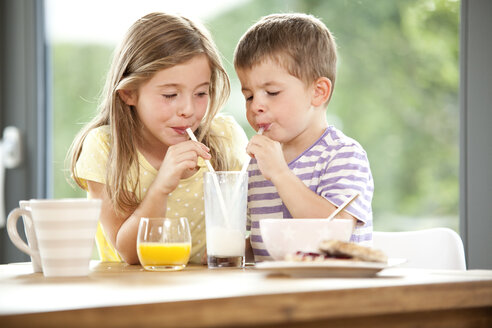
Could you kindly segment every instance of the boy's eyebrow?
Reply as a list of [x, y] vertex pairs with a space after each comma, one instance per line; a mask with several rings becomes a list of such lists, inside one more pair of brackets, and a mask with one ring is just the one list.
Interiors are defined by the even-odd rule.
[[272, 81], [268, 81], [264, 83], [260, 86], [264, 87], [272, 85], [276, 85], [281, 84], [280, 82]]
[[[281, 85], [282, 83], [274, 81], [268, 81], [260, 85], [261, 88], [267, 87], [273, 85]], [[249, 89], [244, 87], [240, 90], [245, 91], [249, 91]]]

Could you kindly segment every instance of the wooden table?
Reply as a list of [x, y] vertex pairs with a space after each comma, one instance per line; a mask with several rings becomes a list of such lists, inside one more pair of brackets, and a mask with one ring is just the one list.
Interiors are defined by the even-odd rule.
[[212, 327], [243, 326], [266, 327], [276, 326], [287, 327], [358, 327], [362, 326], [395, 327], [460, 327], [465, 326], [482, 327], [492, 327], [492, 271], [481, 270], [463, 271], [434, 271], [411, 269], [386, 269], [373, 278], [295, 278], [271, 274], [254, 268], [210, 270], [201, 266], [190, 266], [179, 272], [146, 272], [139, 266], [130, 266], [118, 263], [106, 263], [92, 262], [92, 271], [88, 277], [70, 278], [47, 278], [38, 273], [33, 273], [30, 263], [0, 265], [0, 327]]

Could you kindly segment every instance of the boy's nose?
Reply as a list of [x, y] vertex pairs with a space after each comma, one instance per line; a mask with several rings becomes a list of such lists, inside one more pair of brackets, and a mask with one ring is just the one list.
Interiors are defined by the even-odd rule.
[[251, 109], [256, 113], [261, 113], [265, 111], [265, 107], [263, 103], [258, 99], [253, 99], [251, 106]]

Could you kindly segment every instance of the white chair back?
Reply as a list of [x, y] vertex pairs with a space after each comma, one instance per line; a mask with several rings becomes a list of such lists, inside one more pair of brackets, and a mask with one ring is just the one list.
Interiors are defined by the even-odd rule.
[[447, 228], [433, 228], [416, 231], [396, 232], [373, 232], [373, 247], [380, 249], [386, 253], [389, 258], [406, 258], [407, 262], [400, 267], [435, 269], [443, 269], [466, 270], [466, 266], [464, 249], [462, 241], [459, 235], [451, 229]]

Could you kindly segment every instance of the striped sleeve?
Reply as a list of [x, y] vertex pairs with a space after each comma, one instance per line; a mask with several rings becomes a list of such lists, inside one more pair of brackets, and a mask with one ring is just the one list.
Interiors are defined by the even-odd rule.
[[360, 144], [354, 140], [346, 136], [340, 131], [334, 128], [330, 128], [323, 141], [325, 142], [325, 152], [320, 157], [320, 162], [325, 161], [323, 173], [319, 176], [317, 188], [317, 193], [338, 207], [354, 194], [358, 193], [359, 197], [346, 208], [346, 211], [357, 219], [357, 222], [350, 240], [361, 245], [372, 246], [373, 216], [371, 205], [374, 191], [374, 184], [367, 154]]
[[366, 223], [368, 219], [371, 208], [372, 196], [374, 189], [372, 178], [366, 153], [363, 149], [354, 144], [342, 147], [336, 153], [329, 162], [324, 173], [320, 178], [318, 189], [320, 195], [328, 200], [338, 207], [345, 201], [353, 195], [358, 193], [359, 197], [345, 210], [359, 220]]

